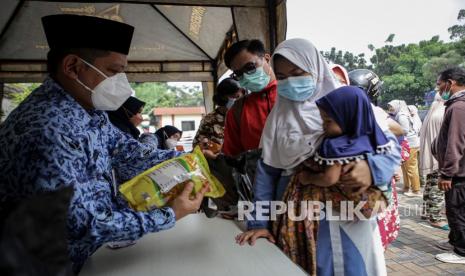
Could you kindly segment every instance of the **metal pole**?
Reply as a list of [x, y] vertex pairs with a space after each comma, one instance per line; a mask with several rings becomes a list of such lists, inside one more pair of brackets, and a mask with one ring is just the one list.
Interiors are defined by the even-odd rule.
[[4, 113], [3, 108], [4, 89], [4, 83], [0, 82], [0, 122], [3, 122]]
[[268, 13], [269, 33], [270, 53], [273, 53], [275, 48], [277, 45], [276, 26], [277, 22], [276, 17], [277, 17], [276, 10], [276, 0], [268, 0]]

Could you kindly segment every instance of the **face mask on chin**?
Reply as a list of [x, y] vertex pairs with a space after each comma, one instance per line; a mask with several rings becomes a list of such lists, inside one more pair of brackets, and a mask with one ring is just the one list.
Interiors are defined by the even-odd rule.
[[444, 91], [443, 93], [442, 91], [441, 98], [446, 101], [449, 100], [451, 95], [450, 94], [450, 86], [449, 89]]
[[[449, 85], [449, 89], [443, 89], [445, 90], [441, 92], [441, 89], [439, 87], [435, 87], [437, 88], [435, 89], [438, 94], [439, 92], [439, 94], [444, 101], [445, 101], [449, 100], [451, 95], [450, 96], [450, 91], [451, 87]], [[446, 86], [445, 88], [447, 88], [447, 83]]]
[[443, 92], [441, 96], [442, 99], [446, 101], [450, 99], [450, 91], [445, 91], [447, 92]]
[[111, 111], [117, 110], [131, 95], [132, 91], [128, 81], [125, 73], [118, 73], [111, 77], [106, 76], [104, 73], [91, 64], [84, 60], [80, 58], [82, 62], [83, 62], [103, 76], [105, 79], [97, 85], [94, 89], [90, 89], [89, 87], [84, 84], [77, 78], [76, 81], [86, 89], [92, 93], [91, 98], [94, 108], [98, 110]]

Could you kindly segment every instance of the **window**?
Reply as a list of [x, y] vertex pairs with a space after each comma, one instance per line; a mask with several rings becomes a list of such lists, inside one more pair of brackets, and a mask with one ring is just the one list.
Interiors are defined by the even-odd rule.
[[182, 121], [181, 124], [182, 131], [191, 131], [195, 130], [195, 121]]

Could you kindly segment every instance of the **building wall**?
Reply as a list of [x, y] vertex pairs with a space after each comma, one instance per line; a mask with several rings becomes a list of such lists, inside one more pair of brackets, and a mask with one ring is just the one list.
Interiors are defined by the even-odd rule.
[[174, 122], [172, 120], [172, 115], [162, 115], [161, 117], [161, 121], [160, 126], [162, 127], [166, 125], [174, 125]]
[[[195, 130], [196, 132], [199, 127], [200, 123], [202, 119], [202, 115], [201, 114], [198, 114], [194, 115], [173, 115], [175, 116], [169, 115], [163, 115], [161, 120], [161, 126], [169, 125], [173, 125], [179, 129], [182, 130], [182, 122], [185, 121], [194, 121], [195, 123]], [[174, 118], [174, 123], [173, 120], [173, 116]]]

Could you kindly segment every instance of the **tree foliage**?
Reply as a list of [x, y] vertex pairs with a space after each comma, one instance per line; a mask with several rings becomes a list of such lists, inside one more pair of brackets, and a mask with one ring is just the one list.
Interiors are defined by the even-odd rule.
[[191, 87], [182, 87], [170, 86], [166, 83], [162, 82], [148, 82], [146, 83], [136, 83], [132, 84], [132, 88], [136, 91], [136, 97], [146, 102], [143, 112], [145, 114], [149, 113], [153, 108], [160, 107], [181, 107], [202, 106], [204, 103], [202, 91]]
[[6, 84], [11, 87], [9, 89], [16, 92], [11, 93], [7, 96], [11, 98], [13, 103], [18, 106], [22, 101], [28, 97], [33, 90], [34, 90], [41, 85], [38, 83], [11, 83], [13, 84]]
[[457, 18], [459, 21], [463, 21], [463, 24], [459, 24], [451, 26], [448, 30], [450, 34], [450, 38], [453, 39], [460, 39], [465, 38], [465, 9], [461, 9], [458, 14]]
[[363, 68], [367, 68], [367, 62], [365, 58], [365, 54], [363, 53], [356, 55], [347, 51], [343, 52], [342, 50], [337, 50], [333, 46], [330, 51], [324, 52], [322, 51], [321, 53], [325, 59], [329, 62], [341, 65], [350, 71], [356, 69]]
[[395, 37], [395, 34], [390, 34], [386, 40], [385, 43], [392, 43]]
[[[446, 43], [440, 40], [439, 36], [435, 36], [428, 40], [424, 40], [417, 43], [396, 45], [392, 45], [396, 34], [390, 34], [386, 40], [384, 46], [377, 48], [373, 44], [369, 44], [368, 49], [374, 54], [370, 59], [371, 64], [367, 65], [364, 55], [357, 55], [347, 52], [337, 51], [334, 47], [328, 52], [322, 52], [323, 56], [329, 61], [343, 65], [349, 71], [360, 68], [365, 68], [373, 70], [384, 81], [383, 90], [379, 102], [384, 105], [391, 100], [396, 99], [401, 99], [406, 100], [408, 104], [413, 104], [422, 105], [424, 102], [424, 95], [435, 87], [437, 75], [444, 69], [454, 66], [465, 66], [465, 24], [461, 25], [456, 25], [448, 29], [452, 38], [456, 38], [453, 42]], [[458, 16], [459, 21], [465, 20], [465, 10], [461, 9]]]
[[[143, 111], [144, 114], [148, 114], [154, 107], [177, 107], [175, 106], [183, 107], [202, 106], [204, 103], [202, 91], [199, 89], [185, 86], [185, 87], [170, 86], [166, 83], [162, 82], [148, 82], [146, 83], [132, 83], [131, 86], [136, 92], [136, 97], [137, 97], [147, 103]], [[26, 83], [6, 84], [9, 86], [9, 90], [14, 91], [5, 96], [11, 98], [14, 104], [18, 105], [35, 89], [41, 84], [35, 83], [30, 84]]]
[[406, 100], [408, 104], [413, 104], [422, 105], [425, 93], [434, 89], [436, 82], [437, 75], [443, 70], [450, 67], [464, 65], [465, 60], [464, 55], [464, 39], [456, 42], [445, 43], [439, 39], [439, 36], [435, 36], [430, 39], [422, 41], [416, 44], [400, 45], [397, 46], [387, 45], [375, 50], [375, 54], [370, 60], [372, 63], [372, 68], [380, 77], [384, 82], [383, 93], [379, 101], [384, 104], [394, 99], [402, 99]]

